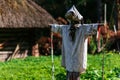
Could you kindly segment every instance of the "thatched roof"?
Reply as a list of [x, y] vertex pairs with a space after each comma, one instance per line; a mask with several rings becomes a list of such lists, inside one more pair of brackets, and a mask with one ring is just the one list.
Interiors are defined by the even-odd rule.
[[0, 28], [31, 28], [38, 27], [42, 28], [44, 27], [48, 27], [48, 24], [56, 23], [56, 22], [52, 16], [46, 11], [42, 8], [36, 4], [31, 0], [0, 0]]

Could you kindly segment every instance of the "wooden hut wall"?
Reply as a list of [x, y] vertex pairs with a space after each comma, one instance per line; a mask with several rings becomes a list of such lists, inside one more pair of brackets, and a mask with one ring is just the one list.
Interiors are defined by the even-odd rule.
[[28, 31], [30, 30], [26, 29], [21, 29], [7, 28], [3, 28], [5, 29], [0, 29], [0, 44], [3, 44], [1, 47], [0, 51], [14, 51], [16, 46], [17, 46], [18, 43], [21, 47], [19, 47], [23, 50], [24, 49], [28, 49]]
[[16, 44], [20, 44], [20, 48], [21, 50], [25, 50], [28, 49], [31, 54], [31, 49], [32, 45], [34, 45], [37, 40], [42, 36], [50, 36], [50, 29], [48, 28], [1, 28], [0, 31], [0, 46], [1, 44], [0, 49], [0, 51], [14, 51], [16, 46], [18, 45]]

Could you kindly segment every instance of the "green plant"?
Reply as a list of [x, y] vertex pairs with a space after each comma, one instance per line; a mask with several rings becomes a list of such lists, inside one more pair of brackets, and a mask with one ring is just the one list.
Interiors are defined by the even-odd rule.
[[[34, 57], [28, 57], [24, 59], [14, 59], [10, 61], [4, 62], [0, 62], [0, 80], [51, 80], [52, 78], [52, 67], [51, 56], [41, 56], [36, 58]], [[120, 65], [119, 63], [120, 59], [120, 55], [112, 52], [106, 53], [105, 51], [105, 61], [104, 68], [105, 66], [104, 72], [105, 70], [104, 76], [105, 80], [120, 80]], [[98, 55], [88, 55], [88, 64], [86, 72], [83, 74], [81, 74], [81, 80], [102, 80], [102, 53]], [[66, 80], [66, 70], [62, 67], [61, 66], [61, 56], [54, 56], [54, 62], [55, 70], [54, 74], [55, 80]]]
[[94, 54], [97, 49], [96, 42], [94, 36], [89, 37], [90, 39], [90, 43], [88, 47], [88, 53], [93, 54]]

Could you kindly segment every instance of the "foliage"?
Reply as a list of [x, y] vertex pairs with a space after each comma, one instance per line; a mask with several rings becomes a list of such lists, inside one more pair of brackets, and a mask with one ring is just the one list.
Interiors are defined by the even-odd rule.
[[90, 43], [88, 48], [88, 52], [91, 54], [94, 54], [97, 49], [96, 40], [95, 41], [95, 36], [91, 36], [89, 37], [90, 39]]
[[107, 53], [107, 52], [104, 53], [105, 55], [105, 59], [104, 64], [103, 63], [103, 53], [101, 53], [101, 55], [94, 55], [96, 56], [90, 55], [88, 57], [88, 68], [85, 74], [82, 74], [81, 77], [83, 80], [102, 80], [102, 74], [103, 70], [102, 72], [102, 66], [104, 65], [104, 80], [119, 80], [120, 79], [119, 74], [120, 76], [120, 67], [119, 69], [120, 63], [119, 65], [120, 58], [119, 60], [120, 56], [120, 55], [116, 54], [114, 54], [111, 52]]
[[115, 0], [111, 1], [107, 0], [32, 0], [34, 1], [45, 9], [55, 18], [60, 17], [58, 16], [64, 17], [65, 14], [68, 9], [73, 5], [75, 5], [79, 12], [83, 15], [85, 24], [86, 22], [86, 20], [89, 19], [93, 22], [92, 23], [98, 22], [100, 17], [101, 21], [102, 20], [101, 22], [105, 21], [104, 20], [104, 5], [106, 2], [107, 6], [107, 20], [111, 25], [112, 18], [114, 22], [114, 19], [115, 15], [112, 15], [115, 13], [112, 13], [116, 11], [114, 10], [115, 4], [113, 6], [113, 4]]
[[[51, 80], [52, 78], [52, 67], [51, 56], [41, 56], [36, 58], [34, 57], [28, 57], [24, 59], [16, 59], [6, 62], [0, 62], [0, 72], [1, 70], [0, 76], [0, 80]], [[105, 66], [104, 73], [105, 80], [120, 80], [120, 65], [119, 63], [120, 59], [120, 55], [118, 54], [113, 54], [113, 52], [110, 52], [105, 54], [105, 61], [104, 68]], [[81, 74], [81, 80], [102, 80], [102, 68], [101, 70], [102, 64], [102, 57], [103, 57], [102, 53], [99, 55], [88, 55], [88, 67], [85, 74]], [[54, 62], [55, 70], [54, 74], [55, 76], [55, 80], [66, 80], [66, 75], [65, 70], [60, 64], [61, 56], [54, 56]]]
[[[37, 58], [33, 57], [28, 57], [25, 59], [16, 59], [6, 62], [1, 62], [0, 65], [0, 69], [1, 71], [0, 76], [0, 80], [7, 80], [5, 79], [10, 80], [50, 80], [52, 75], [51, 74], [51, 70], [52, 66], [50, 65], [52, 65], [51, 61], [51, 57], [49, 56], [42, 56]], [[57, 78], [63, 78], [64, 76], [63, 72], [64, 73], [65, 72], [63, 68], [61, 68], [60, 64], [59, 66], [60, 62], [60, 57], [55, 57], [55, 75]], [[60, 79], [56, 79], [58, 80]]]

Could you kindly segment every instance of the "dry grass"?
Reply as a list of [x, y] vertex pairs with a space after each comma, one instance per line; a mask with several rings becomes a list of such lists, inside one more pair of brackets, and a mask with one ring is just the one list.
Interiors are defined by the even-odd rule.
[[0, 3], [0, 27], [3, 28], [14, 28], [12, 27], [16, 28], [21, 27], [21, 28], [28, 27], [30, 28], [35, 27], [48, 27], [48, 24], [56, 23], [56, 21], [52, 18], [50, 14], [42, 8], [36, 4], [31, 0], [1, 0]]

